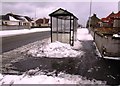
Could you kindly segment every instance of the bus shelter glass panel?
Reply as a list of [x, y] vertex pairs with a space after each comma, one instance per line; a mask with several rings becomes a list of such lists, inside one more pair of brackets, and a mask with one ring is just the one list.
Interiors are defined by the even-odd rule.
[[77, 39], [77, 32], [78, 24], [77, 19], [74, 18], [74, 41], [78, 40]]
[[56, 29], [57, 25], [56, 18], [52, 17], [52, 42], [56, 41], [57, 39], [57, 27]]
[[57, 41], [59, 41], [65, 43], [69, 43], [70, 35], [70, 20], [63, 19], [54, 17], [52, 17], [52, 42]]

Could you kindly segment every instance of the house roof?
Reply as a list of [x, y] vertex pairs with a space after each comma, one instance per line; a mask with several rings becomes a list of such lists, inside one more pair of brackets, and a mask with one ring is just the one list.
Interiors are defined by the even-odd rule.
[[91, 20], [100, 21], [100, 19], [95, 15], [97, 14], [93, 14], [93, 17], [92, 15]]
[[115, 14], [114, 12], [113, 12], [106, 17], [107, 18], [102, 18], [101, 21], [105, 22], [110, 23], [115, 19], [120, 19], [120, 10], [119, 12]]
[[57, 17], [61, 19], [70, 19], [70, 16], [72, 16], [78, 20], [79, 19], [70, 12], [68, 12], [68, 11], [61, 8], [59, 8], [59, 9], [55, 11], [48, 15], [50, 16]]
[[113, 11], [112, 13], [107, 16], [106, 18], [102, 18], [101, 21], [104, 22], [110, 23], [111, 22], [111, 18], [113, 18], [115, 14], [114, 13]]
[[109, 22], [110, 21], [106, 18], [102, 18], [101, 21], [105, 22]]
[[[9, 17], [11, 16], [17, 20], [24, 20], [27, 19], [28, 21], [32, 21], [32, 19], [29, 17], [28, 16], [21, 16], [21, 15], [17, 15], [12, 13], [8, 13], [6, 15], [2, 15], [0, 17], [1, 20], [10, 20], [10, 18]], [[23, 18], [23, 17], [25, 17]], [[24, 19], [25, 18], [25, 19]]]
[[120, 19], [120, 11], [114, 15], [114, 18], [116, 18]]
[[30, 17], [26, 16], [23, 16], [29, 21], [33, 21]]
[[108, 19], [109, 19], [113, 17], [114, 17], [115, 13], [113, 12], [106, 17]]
[[102, 22], [111, 24], [113, 21], [113, 19], [103, 18], [101, 20]]
[[48, 24], [49, 23], [49, 19], [45, 18], [41, 18], [37, 20], [36, 21], [37, 24], [42, 24], [43, 23], [43, 19], [45, 19], [45, 24]]
[[20, 15], [17, 15], [12, 13], [9, 13], [5, 15], [11, 16], [18, 20], [23, 20]]
[[43, 19], [41, 18], [35, 21], [37, 24], [42, 24], [43, 23]]
[[1, 15], [0, 18], [0, 20], [9, 20], [9, 16], [7, 15]]

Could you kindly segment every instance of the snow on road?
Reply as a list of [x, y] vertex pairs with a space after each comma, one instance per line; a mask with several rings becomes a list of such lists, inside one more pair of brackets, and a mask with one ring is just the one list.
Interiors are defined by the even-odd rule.
[[3, 37], [16, 35], [25, 34], [37, 32], [50, 31], [50, 28], [34, 28], [30, 29], [26, 29], [14, 30], [8, 30], [0, 31], [0, 37]]

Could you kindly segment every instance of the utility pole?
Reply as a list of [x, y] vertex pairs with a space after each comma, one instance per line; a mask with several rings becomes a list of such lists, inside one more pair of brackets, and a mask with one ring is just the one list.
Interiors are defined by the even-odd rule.
[[36, 14], [36, 7], [35, 10], [35, 21], [36, 19], [37, 12]]
[[91, 14], [92, 4], [92, 0], [90, 0], [90, 9], [89, 20], [89, 32], [90, 34], [90, 30], [91, 20]]

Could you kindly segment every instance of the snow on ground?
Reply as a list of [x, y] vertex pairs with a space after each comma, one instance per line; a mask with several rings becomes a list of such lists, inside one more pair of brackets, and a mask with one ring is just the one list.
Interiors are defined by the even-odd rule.
[[34, 57], [42, 57], [57, 58], [72, 57], [75, 57], [83, 55], [83, 52], [81, 51], [77, 51], [73, 49], [75, 48], [69, 45], [70, 44], [63, 43], [56, 41], [57, 42], [53, 42], [44, 46], [41, 47], [39, 46], [35, 48], [28, 51], [27, 54], [32, 55]]
[[[61, 72], [56, 75], [57, 74], [53, 71], [54, 72], [49, 72], [47, 73], [43, 71], [38, 69], [38, 70], [30, 69], [32, 70], [27, 71], [22, 75], [4, 75], [0, 74], [0, 84], [101, 84], [106, 84], [106, 82], [104, 81], [94, 80], [90, 80], [86, 78], [79, 75], [74, 75], [68, 74]], [[45, 40], [38, 42], [32, 43], [26, 46], [21, 47], [16, 50], [17, 51], [25, 53], [30, 54], [34, 56], [42, 57], [47, 56], [51, 57], [55, 56], [60, 58], [63, 57], [76, 57], [77, 55], [81, 55], [85, 53], [79, 49], [82, 47], [82, 46], [80, 42], [78, 41], [76, 41], [74, 46], [72, 47], [68, 44], [58, 42], [58, 41], [51, 43], [50, 43], [48, 39], [45, 39]], [[77, 36], [78, 40], [93, 40], [89, 33], [87, 29], [78, 29]]]
[[89, 40], [93, 40], [93, 38], [89, 32], [87, 28], [81, 28], [77, 30], [77, 39], [82, 41]]
[[[82, 46], [79, 41], [75, 41], [75, 43], [73, 47], [68, 44], [64, 43], [62, 43], [57, 41], [43, 46], [42, 47], [40, 46], [38, 46], [35, 48], [30, 49], [27, 53], [28, 55], [32, 55], [34, 57], [42, 57], [57, 58], [72, 57], [79, 57], [77, 56], [81, 57], [84, 53], [82, 50], [81, 52], [80, 49]], [[77, 30], [77, 39], [80, 40], [93, 40], [92, 36], [90, 35], [87, 28], [81, 28]], [[77, 51], [78, 49], [79, 51]]]
[[34, 28], [30, 29], [26, 29], [14, 30], [8, 30], [0, 31], [0, 36], [3, 37], [16, 35], [25, 34], [37, 32], [50, 31], [50, 28]]
[[[11, 84], [11, 85], [12, 86], [12, 84], [105, 84], [107, 83], [104, 81], [99, 81], [92, 79], [94, 80], [89, 80], [84, 77], [83, 77], [79, 75], [72, 75], [61, 72], [57, 74], [57, 77], [55, 74], [56, 71], [51, 72], [47, 73], [46, 73], [43, 71], [38, 70], [34, 69], [36, 70], [30, 70], [26, 72], [22, 75], [1, 75], [0, 73], [0, 85], [3, 84]], [[30, 75], [31, 71], [34, 75]]]

